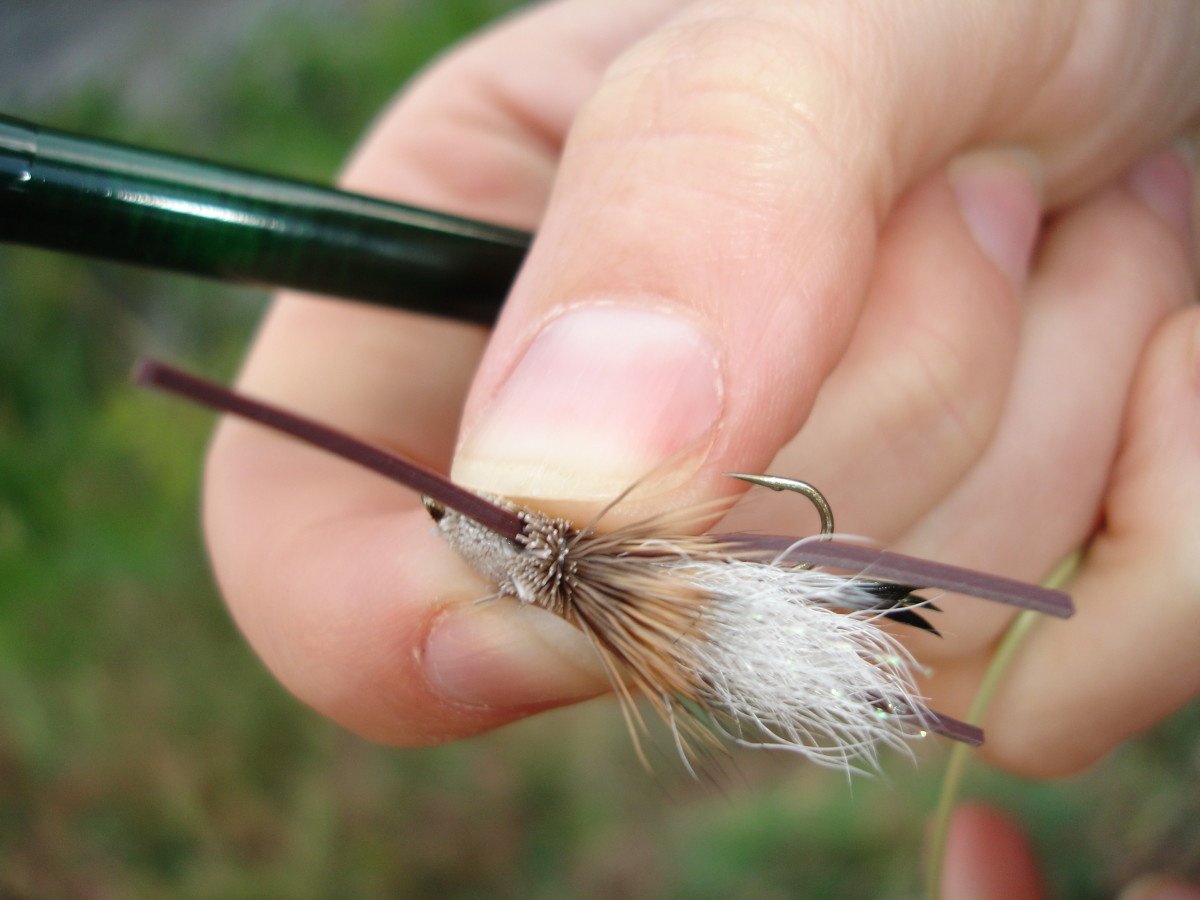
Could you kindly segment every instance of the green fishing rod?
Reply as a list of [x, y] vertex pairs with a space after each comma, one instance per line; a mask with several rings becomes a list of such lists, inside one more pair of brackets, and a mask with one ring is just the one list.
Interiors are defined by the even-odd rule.
[[0, 115], [0, 240], [218, 279], [293, 288], [488, 325], [492, 324], [530, 243], [530, 234], [513, 229], [182, 156], [69, 134]]

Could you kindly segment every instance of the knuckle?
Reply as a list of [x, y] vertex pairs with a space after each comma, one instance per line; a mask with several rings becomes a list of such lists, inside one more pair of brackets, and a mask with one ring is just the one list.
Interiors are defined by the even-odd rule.
[[961, 341], [931, 325], [926, 325], [907, 336], [903, 351], [890, 360], [882, 387], [889, 398], [888, 406], [894, 419], [901, 421], [909, 428], [920, 422], [923, 440], [935, 455], [961, 450], [973, 456], [987, 444], [998, 423], [998, 413], [991, 367], [979, 365]]
[[596, 94], [583, 110], [572, 132], [572, 140], [594, 144], [663, 142], [685, 143], [690, 150], [715, 145], [724, 153], [734, 152], [747, 173], [778, 171], [781, 161], [804, 159], [806, 163], [815, 155], [837, 160], [827, 130], [836, 117], [827, 114], [829, 95], [835, 92], [824, 56], [807, 52], [795, 31], [759, 15], [726, 16], [675, 23], [632, 49], [610, 67]]

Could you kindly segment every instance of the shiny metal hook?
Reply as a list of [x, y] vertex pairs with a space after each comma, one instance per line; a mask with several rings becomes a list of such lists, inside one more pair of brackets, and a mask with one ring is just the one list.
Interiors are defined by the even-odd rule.
[[[820, 517], [822, 539], [828, 540], [834, 531], [834, 519], [831, 507], [824, 495], [814, 486], [804, 481], [773, 475], [757, 475], [729, 472], [727, 476], [776, 491], [788, 491], [802, 494], [812, 502]], [[813, 564], [804, 564], [796, 568], [809, 569], [813, 568]]]
[[777, 491], [789, 491], [803, 494], [811, 501], [820, 516], [821, 524], [821, 534], [825, 536], [831, 535], [834, 530], [834, 519], [831, 507], [823, 494], [811, 484], [800, 480], [771, 475], [756, 475], [737, 473], [724, 473], [728, 476]]
[[446, 507], [442, 504], [425, 495], [421, 495], [421, 500], [424, 507], [435, 523], [440, 522], [447, 512]]

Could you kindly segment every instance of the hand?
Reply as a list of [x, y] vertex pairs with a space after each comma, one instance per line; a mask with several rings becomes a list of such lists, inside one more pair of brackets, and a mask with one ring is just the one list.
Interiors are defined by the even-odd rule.
[[[344, 174], [346, 187], [539, 231], [492, 340], [477, 328], [293, 294], [279, 298], [240, 376], [245, 389], [403, 450], [473, 486], [584, 516], [648, 473], [655, 477], [614, 515], [626, 519], [737, 492], [723, 471], [767, 471], [810, 479], [830, 495], [842, 531], [868, 535], [900, 550], [1037, 581], [1102, 525], [1073, 589], [1081, 614], [1037, 629], [989, 719], [989, 752], [1009, 767], [1042, 774], [1076, 769], [1177, 706], [1200, 685], [1195, 588], [1200, 418], [1196, 411], [1196, 315], [1178, 312], [1194, 295], [1191, 162], [1166, 148], [1200, 112], [1200, 18], [1192, 5], [999, 2], [975, 5], [569, 0], [524, 11], [443, 58], [382, 117]], [[230, 421], [216, 436], [207, 473], [206, 524], [217, 574], [239, 624], [279, 679], [317, 710], [374, 739], [410, 745], [464, 736], [606, 688], [583, 638], [552, 615], [506, 602], [472, 605], [488, 591], [434, 535], [417, 498], [315, 451]], [[961, 712], [1009, 612], [955, 598], [938, 621], [945, 640], [912, 639], [917, 654], [937, 670], [928, 687], [935, 707]], [[803, 502], [773, 495], [731, 515], [738, 525], [797, 535], [813, 529]]]

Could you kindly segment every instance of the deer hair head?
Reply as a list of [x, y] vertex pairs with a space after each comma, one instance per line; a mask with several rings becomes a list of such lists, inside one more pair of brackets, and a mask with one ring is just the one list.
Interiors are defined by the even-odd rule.
[[850, 770], [875, 767], [880, 746], [908, 750], [910, 741], [932, 732], [976, 746], [983, 742], [982, 730], [929, 709], [916, 688], [919, 665], [894, 636], [878, 626], [887, 620], [938, 633], [916, 608], [937, 609], [914, 592], [927, 588], [953, 591], [1062, 617], [1073, 614], [1071, 599], [1061, 592], [974, 571], [829, 539], [834, 519], [825, 498], [812, 485], [774, 476], [732, 475], [760, 486], [803, 493], [815, 504], [822, 519], [822, 535], [805, 539], [744, 533], [693, 535], [686, 532], [681, 516], [661, 515], [604, 533], [594, 522], [582, 526], [463, 488], [423, 466], [331, 428], [151, 360], [138, 365], [137, 382], [248, 419], [359, 464], [419, 492], [446, 541], [503, 595], [550, 610], [580, 629], [590, 641], [609, 676], [640, 756], [638, 736], [647, 726], [634, 699], [640, 695], [668, 725], [685, 765], [696, 752], [723, 746], [723, 738], [740, 745], [792, 750], [819, 764]]

